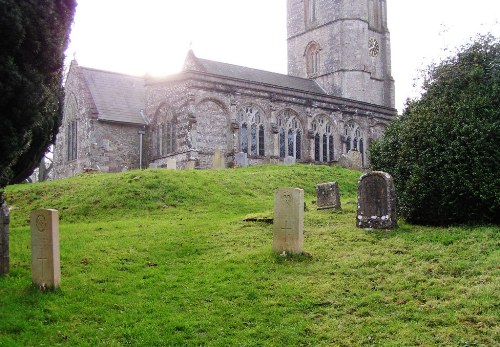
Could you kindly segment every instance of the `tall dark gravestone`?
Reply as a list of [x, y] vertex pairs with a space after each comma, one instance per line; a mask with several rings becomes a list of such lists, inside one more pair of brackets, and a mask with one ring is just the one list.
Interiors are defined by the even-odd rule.
[[5, 202], [1, 202], [0, 198], [0, 275], [9, 273], [9, 225], [10, 221], [9, 210]]
[[397, 217], [395, 199], [395, 191], [392, 177], [388, 173], [376, 171], [364, 175], [359, 179], [358, 186], [357, 227], [363, 228], [384, 229], [388, 229], [396, 227], [397, 223]]

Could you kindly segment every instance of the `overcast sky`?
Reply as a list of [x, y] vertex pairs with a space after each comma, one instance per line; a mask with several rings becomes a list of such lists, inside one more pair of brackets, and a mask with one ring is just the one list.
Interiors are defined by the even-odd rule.
[[[165, 75], [178, 72], [190, 46], [198, 57], [286, 74], [286, 0], [119, 0], [79, 0], [71, 36], [71, 42], [67, 52], [68, 59], [72, 60], [74, 52], [79, 65], [136, 75]], [[490, 32], [500, 38], [500, 0], [388, 0], [388, 25], [391, 33], [392, 53], [392, 74], [396, 82], [396, 107], [401, 111], [406, 98], [418, 96], [418, 88], [412, 87], [419, 70], [448, 54], [449, 50], [466, 42], [478, 33]]]

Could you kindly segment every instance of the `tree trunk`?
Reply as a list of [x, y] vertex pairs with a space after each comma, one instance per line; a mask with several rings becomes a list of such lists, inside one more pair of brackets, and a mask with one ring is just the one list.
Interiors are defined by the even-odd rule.
[[0, 193], [0, 275], [7, 274], [9, 271], [9, 223], [10, 221], [9, 210]]

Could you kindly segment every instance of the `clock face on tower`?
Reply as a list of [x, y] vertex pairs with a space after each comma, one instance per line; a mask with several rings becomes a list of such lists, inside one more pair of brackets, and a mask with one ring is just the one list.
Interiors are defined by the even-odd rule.
[[378, 41], [374, 38], [370, 38], [368, 44], [368, 46], [369, 52], [372, 57], [374, 57], [378, 55], [380, 49]]

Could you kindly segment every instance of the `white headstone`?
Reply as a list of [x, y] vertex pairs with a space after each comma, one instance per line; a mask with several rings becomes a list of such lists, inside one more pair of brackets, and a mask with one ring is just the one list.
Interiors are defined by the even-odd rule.
[[220, 149], [216, 149], [213, 156], [213, 163], [212, 168], [215, 169], [220, 169], [225, 168], [225, 158], [224, 154]]
[[176, 159], [167, 159], [167, 169], [174, 170], [178, 169], [177, 168], [177, 163]]
[[274, 202], [273, 237], [273, 251], [280, 254], [284, 252], [294, 254], [299, 254], [303, 252], [303, 242], [304, 238], [303, 234], [304, 224], [304, 190], [296, 188], [282, 188], [275, 191]]
[[59, 228], [59, 216], [57, 210], [49, 209], [42, 209], [31, 212], [30, 216], [32, 257], [32, 276], [33, 282], [42, 288], [56, 288], [60, 287], [61, 276], [60, 267]]

